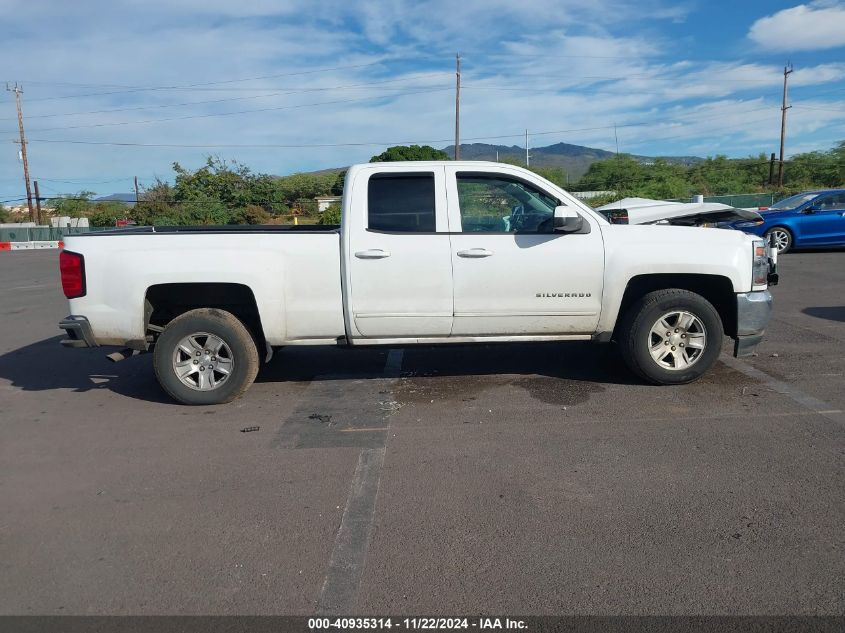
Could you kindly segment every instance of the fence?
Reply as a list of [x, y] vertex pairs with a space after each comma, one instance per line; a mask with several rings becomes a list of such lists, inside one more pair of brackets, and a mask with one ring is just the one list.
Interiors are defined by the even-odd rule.
[[70, 235], [88, 232], [109, 230], [114, 227], [82, 227], [78, 228], [64, 227], [60, 228], [41, 226], [29, 227], [0, 228], [0, 243], [5, 242], [23, 242], [58, 241], [63, 240], [65, 236]]
[[[733, 194], [710, 196], [704, 196], [704, 202], [721, 203], [738, 208], [768, 207], [784, 197], [781, 193], [760, 193], [758, 194]], [[696, 198], [681, 198], [670, 200], [674, 202], [694, 202]]]

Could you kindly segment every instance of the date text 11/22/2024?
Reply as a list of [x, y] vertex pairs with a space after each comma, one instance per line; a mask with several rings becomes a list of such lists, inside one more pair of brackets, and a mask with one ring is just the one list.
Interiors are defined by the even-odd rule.
[[309, 618], [308, 627], [311, 631], [322, 630], [398, 629], [417, 630], [443, 630], [466, 629], [495, 630], [522, 630], [527, 629], [527, 621], [520, 619], [501, 618], [495, 617], [463, 618], [450, 618], [418, 617], [396, 619], [392, 618]]

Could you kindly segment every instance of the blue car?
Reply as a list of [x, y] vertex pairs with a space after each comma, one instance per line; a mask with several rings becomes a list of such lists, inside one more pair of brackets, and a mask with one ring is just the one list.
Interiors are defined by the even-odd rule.
[[820, 247], [845, 246], [845, 189], [806, 192], [783, 199], [760, 213], [764, 220], [762, 224], [740, 221], [732, 223], [732, 227], [750, 233], [766, 237], [773, 236], [779, 253], [785, 253], [792, 249]]

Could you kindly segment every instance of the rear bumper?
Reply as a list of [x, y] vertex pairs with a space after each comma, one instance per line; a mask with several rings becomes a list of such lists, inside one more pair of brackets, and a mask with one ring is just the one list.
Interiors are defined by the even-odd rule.
[[85, 347], [95, 347], [99, 346], [93, 335], [89, 321], [86, 317], [71, 315], [59, 322], [59, 328], [64, 330], [69, 337], [60, 341], [63, 346], [76, 348]]
[[736, 294], [737, 310], [737, 329], [734, 348], [735, 357], [750, 355], [761, 341], [766, 328], [770, 320], [772, 311], [772, 296], [768, 290]]

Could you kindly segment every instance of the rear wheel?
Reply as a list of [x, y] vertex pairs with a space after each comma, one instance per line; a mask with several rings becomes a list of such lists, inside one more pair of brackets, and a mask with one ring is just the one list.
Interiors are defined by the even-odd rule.
[[773, 236], [776, 248], [779, 254], [787, 253], [792, 247], [794, 239], [791, 231], [783, 227], [774, 227], [766, 231], [764, 235], [768, 243], [772, 236]]
[[232, 401], [243, 393], [254, 381], [258, 370], [258, 352], [255, 342], [246, 327], [231, 313], [216, 309], [197, 309], [184, 313], [170, 322], [159, 337], [154, 348], [154, 367], [159, 383], [169, 395], [183, 404], [198, 405], [220, 404]]
[[651, 382], [659, 384], [683, 384], [695, 380], [705, 373], [715, 362], [720, 352], [723, 332], [721, 320], [718, 313], [711, 303], [698, 294], [683, 289], [666, 289], [652, 292], [644, 296], [628, 309], [620, 325], [619, 334], [620, 350], [627, 365], [634, 373]]

